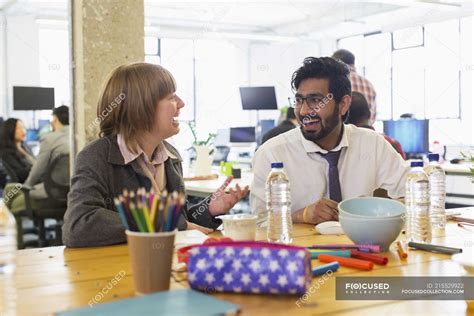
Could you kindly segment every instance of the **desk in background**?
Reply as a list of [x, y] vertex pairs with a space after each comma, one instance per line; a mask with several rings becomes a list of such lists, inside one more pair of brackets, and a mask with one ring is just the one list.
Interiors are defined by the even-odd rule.
[[445, 171], [446, 175], [446, 203], [454, 205], [466, 205], [470, 206], [474, 205], [474, 183], [472, 182], [472, 178], [469, 166], [471, 164], [449, 164], [445, 163], [442, 166]]
[[[199, 197], [206, 197], [218, 190], [227, 178], [225, 176], [219, 175], [218, 179], [208, 180], [199, 180], [185, 181], [185, 188], [188, 195]], [[233, 179], [229, 185], [226, 190], [227, 191], [232, 188], [237, 184], [241, 187], [248, 185], [249, 187], [253, 179], [253, 173], [246, 171], [242, 171], [242, 179]]]

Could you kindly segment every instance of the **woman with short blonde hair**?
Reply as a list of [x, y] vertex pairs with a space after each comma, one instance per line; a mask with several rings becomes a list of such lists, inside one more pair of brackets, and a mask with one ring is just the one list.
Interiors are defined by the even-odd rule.
[[[92, 124], [100, 126], [99, 139], [86, 146], [76, 157], [75, 169], [68, 198], [68, 208], [65, 215], [63, 230], [63, 242], [70, 247], [81, 247], [107, 245], [126, 242], [123, 226], [112, 199], [122, 193], [124, 189], [135, 191], [141, 187], [159, 192], [166, 190], [184, 192], [184, 185], [182, 174], [181, 158], [176, 149], [164, 140], [180, 132], [178, 116], [185, 103], [175, 94], [176, 84], [171, 72], [160, 66], [143, 62], [120, 66], [113, 71], [106, 82], [100, 97], [97, 109], [97, 118]], [[198, 205], [184, 207], [178, 226], [179, 229], [197, 229], [208, 232], [220, 225], [220, 220], [213, 217], [226, 212], [248, 193], [248, 188], [241, 189], [237, 186], [226, 195], [222, 188], [214, 194], [212, 199], [206, 199]]]

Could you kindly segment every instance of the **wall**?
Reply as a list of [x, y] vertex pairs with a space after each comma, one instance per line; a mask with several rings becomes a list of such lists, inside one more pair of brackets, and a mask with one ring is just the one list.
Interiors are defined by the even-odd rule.
[[30, 16], [8, 16], [6, 19], [6, 40], [7, 38], [6, 53], [6, 87], [7, 103], [4, 112], [4, 116], [14, 116], [23, 120], [28, 127], [33, 124], [32, 117], [32, 113], [28, 111], [20, 111], [12, 112], [13, 106], [13, 86], [40, 86], [40, 78], [39, 61], [40, 55], [39, 50], [38, 27], [34, 17]]
[[[301, 66], [303, 59], [309, 56], [319, 56], [320, 52], [320, 46], [316, 43], [307, 43], [303, 42], [287, 43], [265, 43], [257, 42], [250, 45], [250, 83], [254, 86], [275, 86], [277, 101], [279, 108], [289, 105], [287, 98], [293, 94], [291, 87], [291, 76], [296, 69]], [[277, 119], [279, 116], [279, 111], [261, 111], [260, 115], [260, 119]]]
[[6, 70], [7, 66], [6, 59], [6, 17], [1, 10], [0, 13], [0, 116], [5, 118], [7, 111], [6, 74]]
[[[434, 120], [430, 121], [430, 142], [437, 140], [443, 144], [453, 146], [452, 156], [458, 155], [457, 149], [466, 149], [466, 147], [474, 145], [474, 124], [473, 97], [472, 88], [474, 85], [473, 74], [474, 76], [473, 45], [472, 41], [474, 37], [473, 26], [473, 17], [461, 19], [461, 33], [462, 31], [460, 54], [459, 58], [460, 62], [461, 90], [461, 111], [461, 119], [456, 119]], [[446, 106], [459, 106], [456, 104], [446, 104]]]

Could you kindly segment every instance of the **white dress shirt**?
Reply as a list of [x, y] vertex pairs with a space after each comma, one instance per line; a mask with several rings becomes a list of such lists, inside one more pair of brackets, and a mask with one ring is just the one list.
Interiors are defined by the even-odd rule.
[[[264, 143], [256, 152], [253, 161], [253, 170], [254, 176], [251, 188], [250, 202], [253, 213], [263, 215], [262, 212], [266, 212], [265, 199], [265, 185], [267, 176], [271, 169], [271, 162], [283, 162], [284, 170], [289, 177], [291, 192], [292, 212], [296, 211], [316, 202], [323, 197], [329, 197], [328, 186], [328, 162], [319, 153], [324, 154], [328, 152], [313, 142], [305, 139], [299, 127], [271, 139]], [[380, 188], [387, 189], [389, 197], [396, 198], [403, 197], [405, 192], [405, 181], [409, 168], [401, 157], [383, 136], [369, 129], [357, 127], [353, 125], [344, 125], [342, 138], [340, 142], [332, 151], [341, 150], [338, 166], [342, 197], [344, 199], [362, 196], [372, 196], [375, 189]]]

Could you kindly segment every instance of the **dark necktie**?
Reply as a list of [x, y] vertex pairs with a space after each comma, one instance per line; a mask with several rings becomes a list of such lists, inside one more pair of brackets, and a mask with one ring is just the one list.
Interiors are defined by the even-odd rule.
[[329, 177], [329, 193], [330, 199], [338, 202], [342, 202], [342, 198], [339, 177], [338, 166], [338, 162], [340, 155], [341, 151], [330, 152], [331, 151], [326, 154], [320, 154], [328, 162], [329, 166], [328, 179]]

